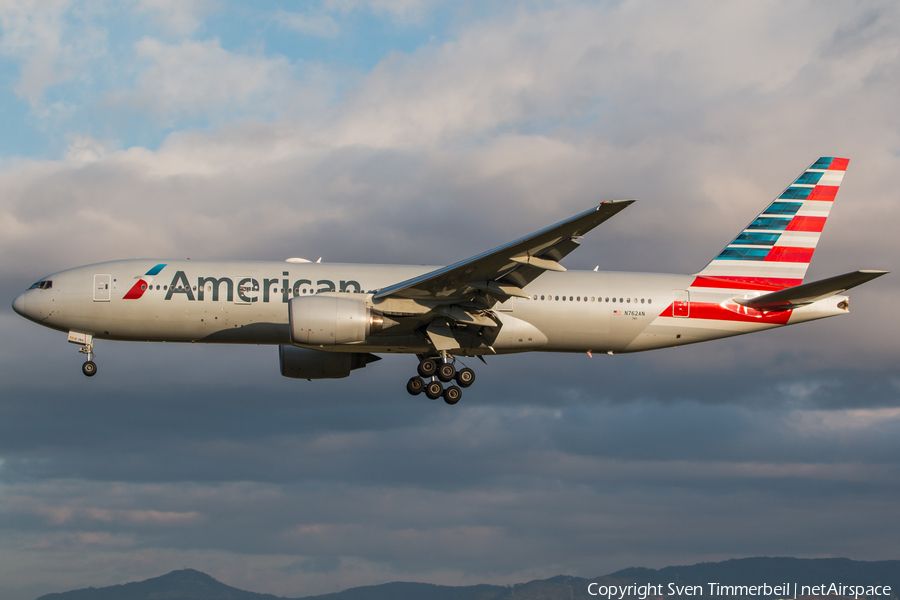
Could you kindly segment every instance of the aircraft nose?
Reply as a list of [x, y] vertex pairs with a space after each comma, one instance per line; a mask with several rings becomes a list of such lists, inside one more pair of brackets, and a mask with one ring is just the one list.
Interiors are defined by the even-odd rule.
[[12, 306], [15, 312], [22, 316], [27, 316], [26, 311], [26, 294], [22, 293], [13, 300]]

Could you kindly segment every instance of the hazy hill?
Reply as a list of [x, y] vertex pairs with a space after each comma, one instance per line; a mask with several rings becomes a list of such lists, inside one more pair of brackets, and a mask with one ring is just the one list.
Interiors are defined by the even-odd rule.
[[90, 588], [61, 593], [42, 595], [39, 600], [280, 600], [276, 596], [269, 594], [260, 594], [241, 590], [226, 585], [203, 573], [192, 569], [186, 569], [171, 572], [165, 575], [138, 582], [102, 588]]
[[[891, 585], [895, 597], [900, 596], [900, 561], [867, 562], [837, 559], [749, 558], [659, 569], [630, 568], [605, 576], [588, 579], [564, 576], [507, 586], [481, 585], [457, 587], [420, 583], [399, 582], [354, 588], [331, 594], [304, 597], [296, 600], [583, 600], [596, 597], [587, 594], [587, 584], [592, 582], [623, 585], [631, 582], [657, 584], [704, 585], [704, 596], [708, 596], [707, 582], [717, 582], [727, 585], [758, 585], [764, 583], [773, 585], [785, 582], [812, 585], [835, 583], [859, 585]], [[184, 569], [144, 581], [103, 588], [91, 588], [42, 596], [39, 600], [287, 600], [271, 595], [244, 591], [222, 584], [211, 577], [193, 569]]]
[[837, 583], [860, 585], [890, 585], [895, 596], [900, 596], [900, 560], [870, 562], [849, 560], [844, 558], [811, 559], [755, 557], [757, 558], [735, 559], [717, 563], [702, 563], [690, 566], [667, 567], [662, 569], [629, 568], [612, 574], [609, 576], [654, 584], [676, 582], [685, 585], [705, 585], [709, 582], [717, 582], [729, 585], [757, 585], [761, 583], [777, 584], [783, 582], [795, 582], [799, 585], [815, 585]]

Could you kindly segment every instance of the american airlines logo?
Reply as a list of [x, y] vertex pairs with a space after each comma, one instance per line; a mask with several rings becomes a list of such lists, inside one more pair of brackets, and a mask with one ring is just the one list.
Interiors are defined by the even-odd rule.
[[151, 282], [153, 281], [153, 277], [159, 274], [166, 264], [158, 264], [149, 270], [145, 275], [136, 277], [137, 281], [129, 291], [125, 295], [122, 299], [139, 299], [149, 287]]
[[[283, 278], [263, 278], [262, 282], [252, 277], [221, 277], [197, 276], [196, 284], [192, 284], [185, 272], [180, 270], [174, 275], [169, 285], [164, 287], [166, 292], [165, 301], [181, 295], [189, 301], [219, 301], [220, 297], [226, 301], [247, 303], [279, 301], [287, 303], [292, 296], [298, 296], [309, 287], [309, 294], [315, 293], [339, 291], [343, 292], [360, 293], [364, 290], [356, 280], [340, 280], [337, 286], [333, 280], [322, 279], [314, 282], [308, 279], [300, 279], [290, 282], [287, 271], [283, 273]], [[159, 264], [142, 276], [137, 276], [138, 282], [125, 294], [124, 299], [139, 299], [149, 287], [154, 277], [167, 265]]]

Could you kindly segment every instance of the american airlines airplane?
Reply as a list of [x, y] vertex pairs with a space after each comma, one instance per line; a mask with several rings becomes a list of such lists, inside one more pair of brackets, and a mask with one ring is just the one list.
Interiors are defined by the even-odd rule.
[[802, 283], [849, 161], [825, 156], [812, 164], [697, 274], [684, 275], [566, 270], [559, 262], [578, 247], [582, 236], [631, 204], [635, 200], [608, 201], [578, 215], [494, 249], [445, 267], [313, 263], [296, 257], [282, 262], [254, 262], [141, 259], [107, 262], [70, 269], [42, 278], [12, 302], [15, 311], [33, 322], [64, 332], [87, 358], [82, 368], [85, 375], [95, 376], [94, 340], [259, 344], [278, 345], [282, 376], [306, 379], [340, 378], [381, 358], [375, 354], [415, 354], [418, 358], [417, 374], [407, 381], [407, 392], [455, 404], [475, 379], [474, 371], [462, 363], [463, 357], [526, 352], [628, 353], [712, 340], [848, 313], [850, 300], [842, 292], [887, 273], [873, 270], [857, 271], [810, 283]]

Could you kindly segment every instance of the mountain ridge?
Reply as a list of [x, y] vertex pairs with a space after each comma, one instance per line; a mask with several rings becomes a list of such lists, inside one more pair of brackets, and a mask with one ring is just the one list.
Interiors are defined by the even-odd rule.
[[707, 592], [707, 583], [714, 582], [730, 585], [778, 585], [787, 582], [808, 585], [839, 583], [851, 585], [891, 585], [892, 597], [897, 597], [900, 590], [900, 560], [872, 561], [856, 561], [845, 558], [802, 559], [789, 557], [753, 557], [655, 569], [631, 567], [598, 577], [586, 578], [564, 575], [507, 586], [480, 584], [468, 586], [444, 586], [430, 583], [396, 582], [351, 588], [335, 593], [290, 598], [241, 590], [222, 583], [202, 572], [192, 569], [183, 569], [145, 580], [101, 588], [88, 588], [44, 595], [36, 600], [508, 600], [585, 600], [596, 597], [587, 593], [588, 584], [595, 582], [601, 585], [655, 584], [702, 585]]

